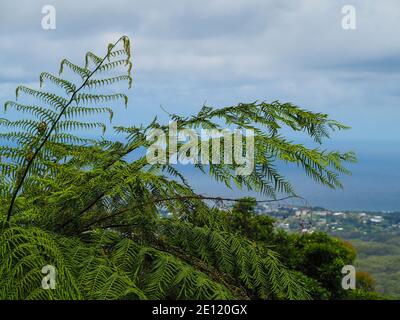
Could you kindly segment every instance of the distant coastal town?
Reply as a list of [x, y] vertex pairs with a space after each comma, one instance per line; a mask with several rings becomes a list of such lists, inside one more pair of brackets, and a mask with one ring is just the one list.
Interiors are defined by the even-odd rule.
[[326, 232], [347, 238], [362, 238], [371, 234], [377, 235], [382, 232], [388, 233], [400, 234], [400, 212], [381, 211], [377, 212], [339, 211], [334, 211], [319, 207], [300, 207], [288, 205], [286, 206], [275, 206], [267, 204], [259, 204], [256, 209], [257, 214], [266, 214], [276, 219], [276, 227], [291, 231], [296, 231], [307, 232], [322, 231]]

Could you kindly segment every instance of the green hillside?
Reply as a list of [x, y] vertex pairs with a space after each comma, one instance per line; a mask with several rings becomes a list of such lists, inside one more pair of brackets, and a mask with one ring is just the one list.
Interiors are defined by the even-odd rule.
[[356, 247], [357, 251], [356, 268], [370, 273], [374, 278], [376, 282], [376, 290], [386, 295], [389, 295], [400, 299], [400, 248], [398, 244], [400, 243], [400, 237], [389, 237], [386, 241], [382, 242], [355, 240], [351, 240], [352, 244]]

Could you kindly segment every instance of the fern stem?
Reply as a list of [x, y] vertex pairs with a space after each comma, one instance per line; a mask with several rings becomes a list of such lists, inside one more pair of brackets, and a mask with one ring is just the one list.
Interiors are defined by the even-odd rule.
[[[65, 222], [59, 227], [55, 230], [60, 230], [64, 228], [67, 225], [83, 215], [87, 212], [99, 201], [106, 195], [106, 192], [101, 192], [93, 201], [82, 210], [75, 216], [74, 216]], [[125, 156], [134, 150], [129, 148], [129, 149], [122, 153], [118, 159], [114, 160], [108, 164], [103, 168], [103, 172], [109, 168], [118, 161], [121, 157]], [[64, 210], [60, 210], [61, 213]], [[144, 159], [146, 158], [141, 158]]]
[[43, 147], [50, 137], [56, 126], [65, 112], [68, 107], [74, 100], [77, 93], [87, 84], [89, 80], [97, 71], [101, 67], [104, 62], [109, 56], [111, 52], [112, 48], [113, 48], [125, 37], [122, 36], [113, 44], [111, 49], [109, 48], [107, 53], [100, 63], [98, 65], [87, 77], [80, 87], [73, 92], [70, 99], [67, 104], [63, 107], [55, 121], [53, 123], [49, 131], [30, 159], [25, 168], [21, 178], [17, 182], [16, 188], [14, 190], [8, 210], [7, 215], [6, 221], [9, 222], [11, 217], [14, 205], [18, 194], [28, 174], [29, 170], [35, 159]]

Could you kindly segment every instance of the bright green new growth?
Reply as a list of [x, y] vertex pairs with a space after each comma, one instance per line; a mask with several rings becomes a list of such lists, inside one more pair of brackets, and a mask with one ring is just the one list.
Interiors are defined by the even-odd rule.
[[[40, 86], [53, 85], [56, 91], [43, 91], [20, 86], [16, 90], [16, 98], [28, 97], [37, 102], [32, 105], [9, 101], [5, 103], [5, 110], [13, 110], [30, 115], [25, 119], [12, 121], [0, 118], [1, 129], [0, 138], [9, 144], [0, 147], [0, 214], [3, 221], [0, 234], [0, 298], [100, 299], [166, 299], [226, 299], [242, 298], [307, 299], [309, 294], [301, 276], [283, 265], [274, 251], [262, 249], [246, 238], [228, 231], [218, 223], [206, 198], [195, 193], [178, 170], [169, 164], [149, 165], [140, 150], [151, 145], [145, 135], [154, 128], [169, 129], [155, 120], [147, 126], [114, 127], [117, 133], [126, 135], [125, 141], [113, 142], [103, 139], [85, 138], [72, 132], [78, 130], [99, 128], [104, 132], [107, 126], [101, 122], [83, 122], [81, 117], [106, 114], [111, 121], [115, 110], [110, 103], [121, 101], [127, 106], [128, 99], [126, 94], [97, 92], [122, 81], [132, 84], [130, 40], [125, 35], [109, 47], [104, 57], [87, 52], [84, 67], [65, 59], [61, 62], [59, 77], [45, 72], [40, 75]], [[317, 182], [332, 188], [341, 187], [338, 173], [348, 173], [342, 163], [355, 160], [353, 154], [309, 148], [286, 140], [279, 131], [284, 126], [305, 133], [319, 143], [330, 135], [328, 131], [347, 128], [324, 115], [303, 110], [291, 104], [275, 102], [257, 102], [216, 109], [204, 106], [198, 114], [187, 118], [171, 114], [171, 119], [177, 121], [179, 128], [205, 128], [222, 129], [225, 125], [255, 130], [255, 170], [248, 176], [234, 175], [239, 164], [224, 165], [223, 161], [208, 166], [197, 164], [197, 168], [229, 186], [234, 183], [241, 188], [257, 191], [273, 200], [279, 195], [296, 196], [291, 184], [274, 168], [277, 160], [296, 164]], [[58, 276], [58, 290], [42, 290], [40, 269], [47, 264], [56, 266]], [[67, 71], [79, 79], [75, 82], [60, 77]], [[139, 154], [139, 159], [128, 161], [126, 155]], [[160, 213], [163, 208], [172, 215], [168, 219]]]

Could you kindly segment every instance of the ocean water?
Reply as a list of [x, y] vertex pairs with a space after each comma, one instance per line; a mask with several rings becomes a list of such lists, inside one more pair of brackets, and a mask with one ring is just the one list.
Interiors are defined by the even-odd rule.
[[[281, 164], [277, 167], [281, 174], [291, 181], [297, 193], [307, 200], [308, 204], [312, 206], [321, 206], [333, 210], [400, 211], [400, 142], [396, 141], [331, 141], [325, 144], [323, 148], [345, 151], [351, 150], [356, 152], [358, 159], [358, 163], [347, 166], [352, 172], [351, 176], [342, 176], [341, 180], [344, 186], [344, 190], [333, 190], [318, 184], [305, 175], [301, 169]], [[202, 173], [191, 165], [177, 165], [178, 169], [185, 175], [190, 183], [198, 193], [212, 196], [231, 197], [237, 198], [245, 196], [253, 196], [261, 200], [266, 198], [256, 193], [235, 189], [229, 189], [222, 183], [216, 182], [207, 175]], [[0, 141], [0, 145], [5, 143]]]
[[[328, 143], [326, 147], [342, 150], [352, 150], [356, 152], [358, 159], [358, 163], [347, 166], [352, 172], [351, 176], [342, 176], [341, 180], [344, 186], [344, 190], [333, 190], [318, 184], [305, 175], [302, 170], [284, 165], [277, 166], [280, 171], [293, 185], [298, 194], [305, 198], [311, 206], [320, 206], [334, 210], [389, 211], [400, 211], [400, 142], [392, 141], [339, 141]], [[208, 177], [188, 166], [180, 166], [197, 192], [211, 195], [237, 197], [248, 195], [255, 196], [259, 199], [265, 199], [260, 195], [250, 192], [245, 192], [235, 189], [231, 190], [226, 188], [223, 184], [214, 182]]]

